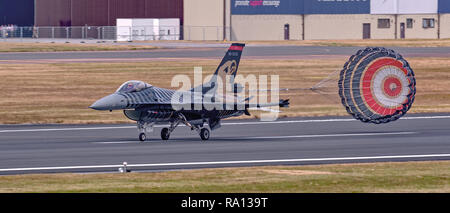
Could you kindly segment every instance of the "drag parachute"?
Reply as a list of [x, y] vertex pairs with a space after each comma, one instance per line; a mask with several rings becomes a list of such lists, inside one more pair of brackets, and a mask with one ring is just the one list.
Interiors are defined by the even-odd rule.
[[340, 74], [340, 78], [338, 83], [339, 89], [339, 94], [342, 102], [348, 113], [355, 118], [364, 122], [369, 122], [377, 124], [386, 123], [397, 120], [404, 115], [411, 107], [414, 101], [416, 90], [416, 83], [413, 71], [407, 61], [399, 54], [390, 49], [374, 47], [376, 48], [368, 48], [358, 51], [355, 55], [351, 56], [349, 60], [344, 66]]

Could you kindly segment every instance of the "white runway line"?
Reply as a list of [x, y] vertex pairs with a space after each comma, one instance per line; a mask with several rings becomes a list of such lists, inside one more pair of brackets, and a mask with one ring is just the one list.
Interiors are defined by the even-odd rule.
[[136, 144], [140, 142], [138, 141], [118, 141], [114, 142], [91, 142], [94, 144], [123, 144], [136, 143]]
[[0, 130], [0, 133], [21, 132], [37, 132], [56, 131], [68, 131], [87, 130], [96, 130], [115, 129], [119, 129], [136, 128], [136, 126], [119, 126], [117, 127], [90, 127], [72, 128], [61, 128], [43, 129], [27, 129], [9, 130]]
[[315, 135], [304, 135], [284, 136], [272, 136], [252, 137], [246, 137], [246, 139], [274, 139], [293, 138], [311, 138], [330, 137], [342, 137], [361, 136], [373, 136], [392, 135], [400, 135], [415, 134], [418, 132], [392, 132], [388, 133], [365, 133], [345, 134], [335, 134]]
[[[359, 122], [355, 119], [312, 119], [310, 120], [294, 120], [286, 121], [256, 122], [229, 122], [231, 123], [226, 122], [221, 124], [225, 126], [228, 125], [255, 125], [276, 124], [280, 124], [303, 123], [310, 123], [333, 122]], [[0, 130], [0, 133], [29, 132], [34, 132], [57, 131], [69, 131], [92, 130], [101, 130], [118, 129], [122, 129], [137, 128], [134, 124], [133, 126], [125, 126], [103, 127], [91, 127], [69, 128], [62, 128], [40, 129], [28, 129], [6, 130]], [[450, 116], [419, 116], [415, 117], [403, 117], [399, 120], [410, 120], [433, 119], [449, 119]], [[156, 128], [166, 127], [169, 125], [155, 125]], [[184, 126], [183, 124], [178, 126]]]
[[[128, 164], [127, 167], [130, 168], [143, 167], [184, 166], [214, 165], [223, 165], [230, 164], [228, 165], [245, 164], [270, 163], [278, 163], [301, 162], [309, 162], [332, 161], [361, 160], [369, 160], [392, 159], [416, 159], [427, 158], [446, 157], [450, 157], [450, 154], [429, 154], [425, 155], [405, 155], [383, 156], [352, 157], [321, 158], [295, 159], [289, 159], [267, 160], [257, 160], [235, 161], [226, 161], [204, 162], [195, 162], [173, 163], [142, 164]], [[0, 172], [25, 171], [61, 170], [78, 169], [90, 169], [113, 168], [119, 168], [124, 166], [120, 164], [115, 165], [103, 165], [81, 166], [74, 166], [52, 167], [46, 167], [24, 168], [14, 168], [0, 169]]]

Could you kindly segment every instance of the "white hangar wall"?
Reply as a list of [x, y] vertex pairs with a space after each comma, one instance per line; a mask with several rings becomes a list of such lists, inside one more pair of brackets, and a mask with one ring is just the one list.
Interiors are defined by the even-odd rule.
[[[370, 39], [391, 39], [395, 38], [395, 29], [393, 25], [394, 18], [390, 15], [381, 15], [359, 14], [347, 14], [343, 15], [339, 14], [319, 14], [315, 15], [305, 15], [305, 40], [330, 39], [362, 39], [364, 34], [363, 29], [364, 24], [370, 26]], [[377, 26], [378, 19], [388, 19], [391, 27], [379, 29]]]
[[440, 14], [440, 38], [444, 39], [446, 38], [450, 38], [450, 13], [445, 13], [447, 14]]
[[184, 0], [183, 5], [184, 23], [183, 30], [184, 40], [222, 40], [226, 39], [229, 40], [230, 32], [229, 34], [230, 24], [230, 0]]
[[370, 13], [373, 14], [394, 14], [398, 13], [398, 0], [371, 0], [370, 5]]
[[[405, 37], [403, 38], [410, 39], [434, 39], [438, 38], [438, 24], [437, 22], [438, 18], [438, 14], [401, 14], [403, 15], [398, 15], [397, 20], [398, 24], [397, 25], [397, 38], [401, 38], [402, 24], [404, 27], [404, 31]], [[431, 26], [424, 26], [424, 20], [433, 20], [434, 24]], [[410, 23], [408, 27], [408, 22]]]
[[438, 10], [438, 0], [398, 0], [398, 11], [399, 9], [398, 14], [436, 14]]
[[438, 0], [371, 0], [370, 5], [370, 13], [373, 14], [436, 14], [438, 11]]
[[285, 32], [284, 28], [287, 23], [289, 26], [289, 40], [302, 40], [302, 15], [233, 15], [232, 18], [233, 27], [232, 28], [232, 38], [235, 40], [284, 40]]

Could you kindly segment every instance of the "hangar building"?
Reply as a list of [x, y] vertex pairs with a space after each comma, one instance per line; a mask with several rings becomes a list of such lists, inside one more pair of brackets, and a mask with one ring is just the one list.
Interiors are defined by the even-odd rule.
[[39, 26], [43, 27], [54, 26], [115, 26], [117, 18], [179, 18], [182, 24], [183, 16], [183, 0], [90, 0], [0, 0], [0, 25], [7, 25], [11, 24], [21, 26]]
[[[48, 27], [73, 27], [69, 33], [64, 29], [60, 32], [53, 29], [40, 29], [38, 34], [59, 35], [74, 35], [76, 31], [83, 31], [75, 27], [98, 26], [116, 26], [116, 20], [120, 18], [179, 18], [181, 37], [187, 40], [296, 40], [329, 39], [364, 39], [437, 38], [450, 38], [450, 0], [444, 0], [268, 0], [13, 0], [0, 0], [0, 25], [8, 25]], [[106, 28], [101, 30], [84, 31], [85, 34], [101, 35]]]
[[[185, 26], [218, 26], [226, 31], [222, 37], [231, 40], [282, 40], [286, 39], [299, 40], [324, 39], [387, 39], [410, 38], [450, 38], [450, 1], [446, 0], [319, 0], [222, 0], [217, 1], [205, 0], [185, 0], [184, 11]], [[190, 32], [185, 30], [185, 38], [195, 40], [207, 40], [211, 37], [217, 37], [218, 33], [198, 27]]]
[[97, 0], [35, 0], [35, 26], [42, 26], [115, 26], [117, 18], [180, 18], [182, 24], [183, 16], [183, 0]]

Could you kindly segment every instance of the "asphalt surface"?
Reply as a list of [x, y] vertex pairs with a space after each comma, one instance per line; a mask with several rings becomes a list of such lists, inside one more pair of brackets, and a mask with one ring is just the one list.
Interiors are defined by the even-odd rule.
[[272, 165], [301, 165], [331, 163], [345, 163], [391, 161], [442, 160], [450, 160], [450, 114], [433, 115], [413, 115], [385, 125], [365, 124], [348, 117], [326, 118], [301, 118], [281, 119], [274, 122], [261, 122], [257, 120], [225, 121], [220, 129], [213, 131], [210, 140], [203, 142], [196, 133], [183, 126], [179, 127], [173, 132], [169, 141], [162, 141], [159, 137], [161, 126], [157, 127], [148, 142], [140, 143], [137, 138], [137, 131], [135, 125], [0, 125], [0, 175], [32, 173], [75, 172], [117, 172], [124, 161], [132, 171], [154, 171], [180, 169]]
[[[243, 121], [226, 121], [221, 129], [212, 132], [211, 140], [203, 143], [197, 134], [184, 127], [179, 127], [171, 136], [171, 140], [163, 142], [159, 136], [162, 127], [158, 126], [150, 140], [144, 143], [138, 143], [136, 125], [0, 125], [0, 175], [10, 174], [68, 172], [116, 172], [123, 162], [127, 162], [132, 171], [154, 171], [178, 169], [270, 165], [293, 165], [387, 161], [434, 160], [450, 160], [450, 115], [416, 115], [410, 119], [404, 119], [385, 125], [364, 124], [349, 117], [339, 118], [300, 118], [282, 119], [275, 122]], [[134, 59], [195, 58], [223, 58], [227, 46], [208, 46], [181, 48], [171, 47], [146, 51], [63, 52], [35, 53], [0, 53], [0, 63], [33, 63], [41, 61], [60, 62], [76, 61], [80, 62], [117, 60], [130, 61]], [[356, 52], [361, 47], [321, 47], [249, 45], [244, 50], [243, 58], [294, 58], [321, 57], [325, 58], [335, 56], [348, 57]], [[406, 57], [450, 57], [450, 47], [430, 48], [414, 48], [392, 47]]]
[[[70, 52], [47, 52], [25, 53], [0, 53], [0, 62], [22, 61], [31, 60], [79, 60], [82, 62], [99, 60], [99, 61], [107, 59], [111, 60], [144, 59], [175, 58], [222, 58], [229, 45], [222, 47], [200, 47], [178, 48], [167, 48], [144, 51], [110, 51]], [[255, 57], [264, 58], [299, 58], [323, 56], [327, 57], [332, 56], [351, 56], [363, 47], [332, 47], [310, 46], [265, 46], [247, 46], [244, 51], [243, 59]], [[410, 47], [389, 47], [406, 57], [450, 57], [450, 47], [434, 47], [426, 48], [422, 47], [418, 48]]]

